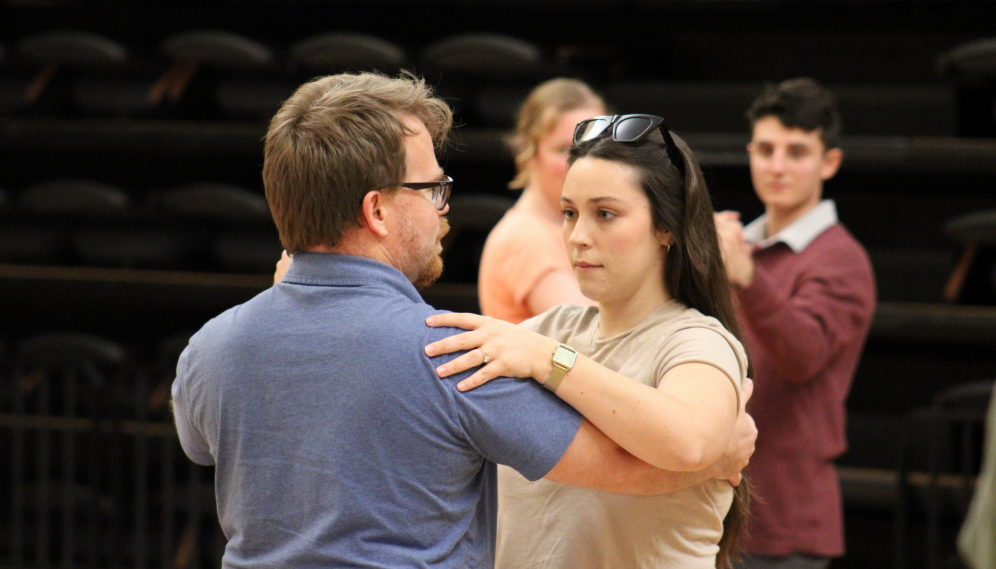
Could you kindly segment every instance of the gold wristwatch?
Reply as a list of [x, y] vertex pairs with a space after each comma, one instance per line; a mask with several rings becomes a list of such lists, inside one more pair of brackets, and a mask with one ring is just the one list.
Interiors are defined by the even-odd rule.
[[543, 386], [551, 392], [555, 392], [565, 376], [573, 367], [577, 356], [577, 351], [567, 345], [560, 343], [554, 352], [552, 358], [553, 368]]

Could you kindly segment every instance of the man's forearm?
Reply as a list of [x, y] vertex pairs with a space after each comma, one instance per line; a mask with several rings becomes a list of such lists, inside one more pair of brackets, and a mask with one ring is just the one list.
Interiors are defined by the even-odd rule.
[[619, 485], [618, 493], [641, 495], [660, 495], [674, 493], [695, 486], [720, 475], [719, 469], [713, 467], [709, 467], [703, 470], [694, 472], [674, 472], [662, 470], [640, 461], [643, 466], [638, 466], [632, 469], [633, 476]]
[[675, 472], [659, 469], [637, 458], [613, 442], [586, 419], [572, 443], [558, 463], [544, 478], [556, 482], [613, 493], [640, 495], [659, 495], [671, 493], [685, 489], [722, 475], [721, 464], [722, 460], [701, 471], [689, 472]]

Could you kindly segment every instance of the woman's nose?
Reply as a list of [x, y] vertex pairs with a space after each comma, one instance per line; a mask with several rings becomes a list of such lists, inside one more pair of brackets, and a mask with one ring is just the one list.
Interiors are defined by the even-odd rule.
[[590, 246], [590, 234], [588, 230], [588, 223], [581, 219], [575, 221], [568, 237], [568, 244], [574, 247], [582, 248]]

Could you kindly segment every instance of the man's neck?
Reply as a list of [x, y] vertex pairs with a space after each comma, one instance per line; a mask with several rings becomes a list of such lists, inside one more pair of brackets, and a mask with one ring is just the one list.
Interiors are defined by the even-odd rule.
[[314, 253], [339, 254], [366, 258], [397, 267], [388, 251], [381, 243], [373, 243], [360, 237], [354, 232], [347, 232], [335, 246], [317, 245], [307, 248], [305, 252]]
[[793, 209], [785, 209], [770, 207], [766, 207], [766, 219], [765, 237], [769, 238], [777, 234], [808, 213], [820, 203], [820, 197], [814, 201]]
[[331, 247], [324, 245], [317, 245], [306, 248], [304, 252], [313, 253], [329, 253], [348, 254], [339, 250], [335, 247]]

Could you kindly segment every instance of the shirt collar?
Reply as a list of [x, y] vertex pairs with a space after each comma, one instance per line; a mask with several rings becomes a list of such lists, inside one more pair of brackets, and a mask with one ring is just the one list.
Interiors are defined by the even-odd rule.
[[743, 231], [746, 241], [763, 249], [780, 242], [784, 243], [796, 253], [803, 251], [809, 244], [825, 231], [837, 223], [838, 219], [834, 200], [823, 200], [807, 213], [771, 237], [765, 237], [767, 226], [767, 215], [764, 214], [746, 226]]
[[364, 257], [330, 253], [312, 253], [302, 252], [294, 255], [290, 266], [282, 282], [292, 284], [326, 286], [352, 286], [376, 284], [386, 285], [414, 301], [420, 303], [425, 302], [410, 281], [397, 269], [385, 263]]

